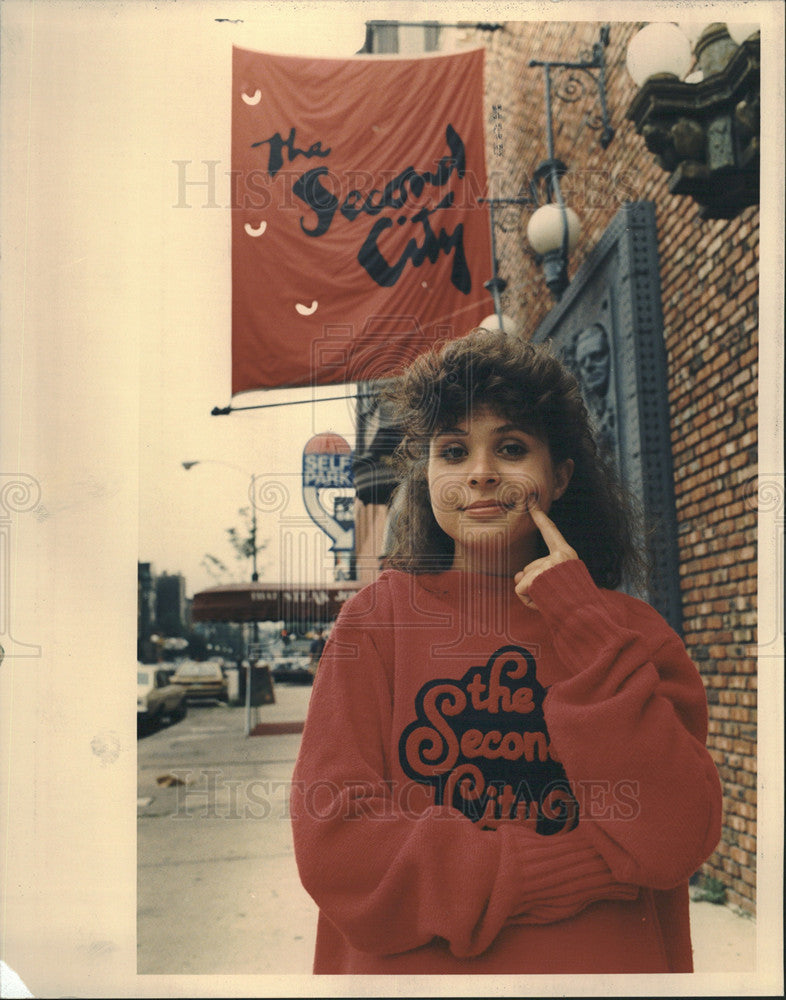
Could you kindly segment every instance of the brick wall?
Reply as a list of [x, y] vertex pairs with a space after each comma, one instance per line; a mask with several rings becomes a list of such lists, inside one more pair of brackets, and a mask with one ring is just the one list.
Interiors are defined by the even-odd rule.
[[[585, 120], [596, 94], [590, 81], [586, 97], [570, 104], [554, 99], [555, 155], [570, 166], [561, 189], [582, 220], [582, 235], [569, 267], [573, 275], [625, 200], [654, 201], [658, 228], [680, 555], [680, 576], [686, 644], [703, 677], [709, 702], [709, 747], [725, 788], [722, 842], [702, 870], [725, 884], [729, 902], [753, 913], [755, 906], [756, 818], [756, 522], [758, 283], [758, 208], [749, 208], [733, 221], [703, 221], [691, 199], [669, 195], [666, 176], [624, 116], [636, 90], [624, 67], [627, 43], [639, 24], [612, 22], [610, 44], [606, 51], [608, 104], [617, 136], [605, 152]], [[525, 196], [534, 168], [547, 157], [543, 70], [527, 66], [530, 58], [575, 60], [599, 38], [600, 22], [508, 22], [505, 31], [487, 35], [486, 100], [490, 194], [495, 197]], [[512, 206], [498, 212], [497, 240], [500, 274], [510, 283], [503, 296], [503, 310], [532, 333], [553, 304], [524, 236], [531, 209]]]

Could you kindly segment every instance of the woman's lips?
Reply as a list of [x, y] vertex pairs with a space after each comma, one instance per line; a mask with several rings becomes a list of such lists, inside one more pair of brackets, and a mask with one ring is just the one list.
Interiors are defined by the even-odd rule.
[[506, 513], [512, 507], [499, 501], [487, 500], [485, 501], [477, 501], [463, 508], [464, 512], [474, 514], [483, 514]]

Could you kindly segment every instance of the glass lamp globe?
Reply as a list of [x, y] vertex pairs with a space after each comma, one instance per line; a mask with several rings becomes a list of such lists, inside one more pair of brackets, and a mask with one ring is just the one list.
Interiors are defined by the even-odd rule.
[[673, 23], [651, 23], [646, 26], [633, 37], [628, 46], [626, 60], [627, 70], [637, 86], [641, 86], [650, 77], [657, 74], [669, 74], [682, 79], [690, 68], [692, 62], [691, 45], [686, 35]]
[[[563, 237], [563, 211], [557, 204], [547, 203], [540, 207], [530, 218], [527, 228], [527, 238], [534, 251], [541, 255], [561, 249]], [[566, 206], [564, 210], [567, 218], [568, 228], [568, 250], [572, 251], [577, 244], [580, 232], [580, 221], [576, 213], [570, 208]]]
[[485, 318], [478, 324], [480, 327], [491, 331], [500, 330], [511, 336], [518, 334], [518, 325], [512, 318], [506, 314], [502, 314], [501, 321], [495, 312]]
[[760, 30], [760, 25], [757, 23], [727, 23], [726, 26], [730, 36], [737, 45], [740, 45], [749, 37]]

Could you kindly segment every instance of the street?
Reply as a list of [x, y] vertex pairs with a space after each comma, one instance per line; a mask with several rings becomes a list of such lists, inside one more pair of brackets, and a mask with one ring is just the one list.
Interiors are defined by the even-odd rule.
[[[209, 703], [190, 705], [187, 718], [138, 740], [138, 883], [137, 970], [139, 974], [307, 974], [311, 972], [317, 910], [301, 886], [295, 865], [288, 812], [289, 785], [300, 739], [299, 732], [246, 737], [246, 708]], [[255, 708], [253, 722], [277, 724], [304, 721], [311, 688], [278, 685], [275, 704]]]

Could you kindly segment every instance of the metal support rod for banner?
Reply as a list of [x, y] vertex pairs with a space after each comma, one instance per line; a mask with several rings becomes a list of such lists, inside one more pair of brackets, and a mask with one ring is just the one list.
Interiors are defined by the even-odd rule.
[[473, 22], [469, 21], [449, 23], [438, 21], [428, 20], [415, 22], [395, 20], [372, 20], [366, 21], [366, 25], [376, 27], [382, 26], [409, 27], [421, 28], [425, 27], [467, 29], [473, 29], [492, 32], [505, 29], [504, 23], [494, 22]]
[[300, 405], [310, 403], [317, 403], [335, 401], [340, 401], [358, 398], [359, 394], [355, 393], [344, 396], [328, 397], [315, 399], [313, 398], [298, 400], [281, 401], [273, 403], [261, 404], [256, 404], [245, 406], [232, 406], [231, 404], [225, 407], [221, 407], [215, 406], [211, 411], [211, 415], [228, 415], [233, 412], [265, 408], [294, 405]]

